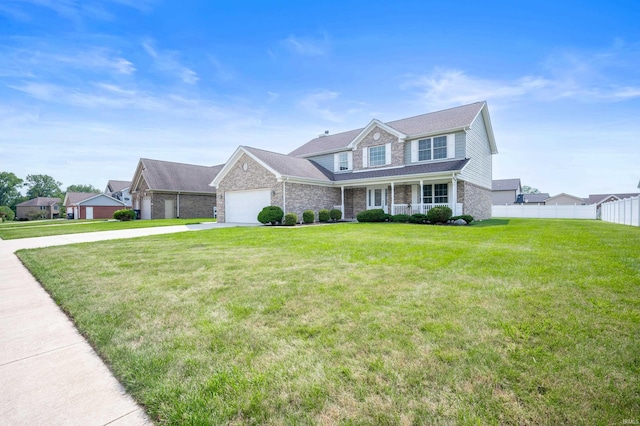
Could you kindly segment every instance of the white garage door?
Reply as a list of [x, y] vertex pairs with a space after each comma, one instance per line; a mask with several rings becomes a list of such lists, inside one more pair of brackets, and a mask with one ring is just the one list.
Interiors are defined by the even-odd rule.
[[257, 216], [264, 207], [271, 205], [271, 190], [266, 190], [244, 191], [234, 191], [225, 193], [225, 222], [230, 223], [258, 223]]

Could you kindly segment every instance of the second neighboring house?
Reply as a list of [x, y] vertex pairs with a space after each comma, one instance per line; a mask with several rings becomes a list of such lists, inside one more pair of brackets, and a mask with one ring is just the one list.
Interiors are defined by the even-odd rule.
[[130, 191], [131, 182], [129, 181], [109, 180], [104, 192], [106, 194], [114, 198], [124, 202], [127, 207], [130, 208], [132, 207], [132, 201]]
[[115, 211], [127, 208], [125, 203], [121, 201], [102, 193], [89, 193], [69, 192], [65, 195], [64, 204], [68, 219], [112, 219]]
[[561, 193], [550, 197], [545, 200], [545, 205], [584, 205], [586, 201], [582, 198], [569, 194]]
[[141, 219], [178, 218], [213, 218], [216, 214], [216, 189], [208, 185], [223, 167], [222, 165], [214, 166], [204, 166], [140, 158], [130, 188], [131, 192], [133, 208], [138, 211]]
[[58, 218], [60, 213], [60, 198], [50, 197], [38, 197], [16, 205], [16, 219], [35, 219], [39, 218], [50, 219]]
[[550, 198], [550, 193], [522, 193], [524, 194], [519, 194], [515, 204], [545, 205], [546, 200]]
[[522, 192], [521, 182], [519, 178], [515, 178], [509, 179], [492, 180], [492, 205], [504, 205], [516, 203], [517, 198]]
[[279, 205], [286, 213], [295, 212], [301, 219], [303, 211], [337, 208], [343, 212], [343, 218], [355, 218], [358, 213], [370, 209], [381, 209], [390, 214], [425, 213], [434, 206], [449, 206], [455, 215], [468, 214], [477, 219], [485, 219], [491, 217], [492, 157], [497, 151], [487, 104], [480, 102], [389, 122], [373, 119], [365, 127], [331, 135], [322, 135], [306, 143], [287, 155], [244, 146], [240, 146], [211, 183], [217, 190], [218, 222], [257, 222], [256, 217], [262, 208], [269, 205]]

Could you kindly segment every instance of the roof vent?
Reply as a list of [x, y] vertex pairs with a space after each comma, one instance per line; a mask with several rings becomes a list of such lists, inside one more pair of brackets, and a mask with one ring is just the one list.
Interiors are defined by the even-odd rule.
[[319, 137], [324, 137], [329, 135], [329, 131], [327, 130], [326, 129], [324, 133], [319, 135]]

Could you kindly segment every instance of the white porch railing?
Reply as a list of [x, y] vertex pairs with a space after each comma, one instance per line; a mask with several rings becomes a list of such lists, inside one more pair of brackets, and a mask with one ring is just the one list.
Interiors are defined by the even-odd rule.
[[[437, 206], [441, 206], [452, 207], [448, 203], [436, 204], [394, 204], [392, 208], [392, 215], [403, 214], [409, 215], [416, 214], [425, 214], [432, 208]], [[463, 208], [463, 203], [456, 203], [455, 209], [452, 209], [454, 216], [461, 215]]]

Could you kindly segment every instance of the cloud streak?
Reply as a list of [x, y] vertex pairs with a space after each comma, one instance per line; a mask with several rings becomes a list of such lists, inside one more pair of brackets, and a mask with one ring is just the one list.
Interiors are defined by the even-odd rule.
[[199, 80], [197, 73], [189, 68], [181, 64], [178, 60], [178, 54], [175, 52], [158, 50], [153, 46], [154, 42], [149, 40], [142, 43], [142, 45], [145, 50], [154, 60], [157, 68], [162, 71], [170, 74], [180, 79], [184, 83], [192, 85], [196, 84]]

